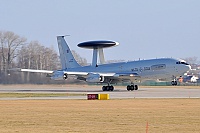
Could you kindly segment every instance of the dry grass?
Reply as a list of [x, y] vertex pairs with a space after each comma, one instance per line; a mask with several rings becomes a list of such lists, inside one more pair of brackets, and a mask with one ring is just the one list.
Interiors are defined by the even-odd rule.
[[30, 100], [0, 101], [0, 132], [3, 133], [15, 132], [24, 133], [30, 132], [34, 133], [61, 132], [105, 132], [103, 133], [112, 132], [116, 132], [120, 133], [123, 132], [146, 133], [146, 123], [149, 122], [149, 133], [156, 133], [154, 132], [163, 133], [172, 133], [176, 132], [185, 133], [199, 133], [200, 129], [200, 99], [130, 99], [128, 100], [106, 100], [104, 101], [92, 100]]

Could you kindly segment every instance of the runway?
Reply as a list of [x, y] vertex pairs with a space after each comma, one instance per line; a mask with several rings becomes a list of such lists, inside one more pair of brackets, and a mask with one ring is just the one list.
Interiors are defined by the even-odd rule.
[[188, 87], [183, 86], [175, 87], [140, 87], [139, 90], [135, 91], [127, 91], [125, 86], [117, 86], [113, 92], [108, 91], [104, 92], [101, 90], [101, 86], [77, 85], [8, 85], [10, 86], [4, 85], [0, 85], [0, 93], [57, 93], [78, 94], [84, 94], [80, 96], [70, 96], [50, 97], [35, 97], [15, 98], [0, 98], [0, 100], [12, 100], [33, 99], [87, 99], [87, 94], [100, 94], [104, 93], [109, 94], [111, 100], [112, 99], [121, 99], [140, 98], [200, 98], [200, 88], [198, 87]]

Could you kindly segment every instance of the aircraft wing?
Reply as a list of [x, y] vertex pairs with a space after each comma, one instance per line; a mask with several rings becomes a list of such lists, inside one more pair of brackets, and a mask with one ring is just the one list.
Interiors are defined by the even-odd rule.
[[90, 73], [86, 72], [79, 72], [73, 71], [75, 72], [68, 71], [64, 71], [64, 74], [78, 76], [86, 76]]
[[55, 71], [47, 70], [41, 70], [29, 69], [13, 68], [8, 70], [23, 72], [27, 72], [40, 73], [53, 74], [50, 77], [55, 80], [61, 80], [66, 79], [71, 76], [75, 76], [80, 80], [85, 80], [87, 82], [106, 82], [110, 81], [115, 82], [123, 82], [123, 81], [139, 79], [140, 77], [137, 73], [125, 72], [112, 73], [92, 72], [85, 72], [71, 71], [59, 70]]
[[50, 74], [54, 72], [50, 70], [42, 70], [30, 69], [26, 69], [16, 68], [12, 68], [14, 69], [10, 69], [8, 70], [15, 71], [24, 72], [28, 72], [41, 73], [45, 73]]

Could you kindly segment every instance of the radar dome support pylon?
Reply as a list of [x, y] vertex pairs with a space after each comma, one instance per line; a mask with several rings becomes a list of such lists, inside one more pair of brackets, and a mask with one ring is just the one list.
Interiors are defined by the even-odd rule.
[[99, 60], [100, 64], [105, 64], [105, 60], [103, 50], [103, 48], [94, 48], [93, 51], [93, 57], [92, 62], [92, 66], [98, 66], [97, 59], [98, 61], [98, 53], [99, 55]]

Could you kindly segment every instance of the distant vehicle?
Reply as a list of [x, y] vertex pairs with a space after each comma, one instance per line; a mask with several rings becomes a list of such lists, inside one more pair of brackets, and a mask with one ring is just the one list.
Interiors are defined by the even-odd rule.
[[[51, 79], [58, 80], [64, 80], [70, 77], [75, 77], [80, 80], [83, 80], [90, 83], [106, 83], [107, 85], [102, 87], [102, 91], [113, 91], [114, 89], [113, 84], [120, 82], [128, 82], [131, 84], [126, 87], [128, 91], [133, 90], [138, 90], [138, 85], [135, 84], [139, 81], [140, 82], [147, 80], [162, 80], [171, 81], [172, 85], [177, 85], [177, 78], [181, 76], [181, 75], [189, 70], [192, 67], [183, 60], [176, 59], [170, 58], [166, 58], [154, 59], [144, 60], [125, 62], [106, 64], [104, 64], [104, 57], [102, 56], [103, 52], [101, 46], [106, 47], [106, 44], [113, 45], [118, 44], [117, 42], [109, 41], [94, 41], [86, 43], [79, 44], [83, 47], [85, 46], [94, 48], [92, 65], [88, 66], [80, 66], [72, 55], [71, 51], [64, 38], [64, 36], [58, 36], [57, 38], [60, 56], [62, 66], [62, 70], [57, 70], [53, 71], [45, 70], [21, 69], [19, 71], [26, 72], [34, 72], [45, 73], [50, 74]], [[99, 51], [101, 64], [97, 64], [97, 53], [99, 49]], [[117, 54], [123, 54], [123, 50], [122, 52]]]
[[187, 75], [182, 77], [182, 82], [189, 83], [197, 83], [197, 82], [199, 78], [197, 76], [191, 75]]

